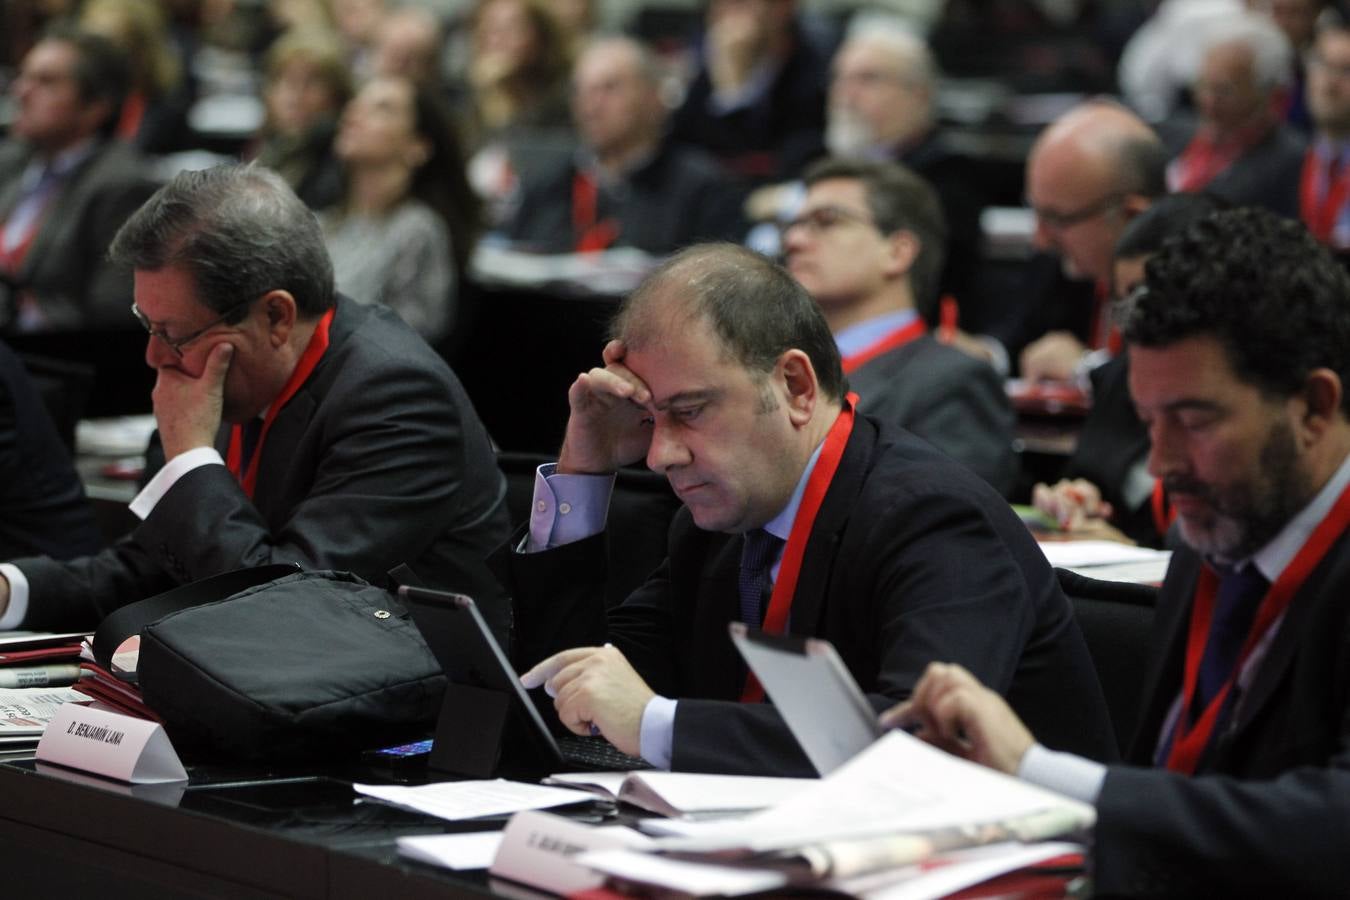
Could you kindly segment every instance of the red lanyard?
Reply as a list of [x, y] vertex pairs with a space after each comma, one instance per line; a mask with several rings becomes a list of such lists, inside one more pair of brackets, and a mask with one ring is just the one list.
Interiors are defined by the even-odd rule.
[[275, 401], [270, 405], [246, 472], [241, 472], [243, 434], [242, 426], [237, 424], [233, 426], [227, 454], [227, 467], [239, 479], [246, 494], [252, 499], [256, 485], [259, 463], [265, 441], [272, 425], [280, 411], [310, 376], [329, 346], [329, 328], [336, 309], [329, 309], [321, 319], [295, 369]]
[[1176, 518], [1176, 511], [1172, 506], [1168, 497], [1162, 481], [1158, 478], [1154, 485], [1151, 497], [1151, 507], [1153, 524], [1159, 536], [1165, 536]]
[[618, 237], [618, 227], [611, 218], [598, 221], [598, 187], [596, 181], [589, 173], [579, 171], [574, 175], [572, 189], [572, 207], [573, 229], [576, 239], [575, 252], [593, 252], [608, 248]]
[[922, 318], [916, 317], [914, 321], [888, 333], [877, 341], [858, 352], [842, 359], [843, 371], [848, 374], [880, 355], [911, 342], [926, 333], [927, 327]]
[[[806, 548], [817, 514], [841, 460], [854, 423], [855, 409], [859, 397], [851, 391], [845, 398], [842, 410], [825, 438], [820, 454], [805, 487], [784, 551], [763, 625], [763, 631], [770, 634], [785, 633]], [[740, 701], [749, 703], [761, 701], [765, 695], [754, 674], [749, 674]]]
[[1173, 744], [1167, 760], [1167, 769], [1193, 774], [1204, 751], [1209, 744], [1221, 710], [1250, 654], [1271, 626], [1284, 614], [1296, 593], [1350, 523], [1350, 487], [1346, 487], [1339, 496], [1331, 511], [1316, 528], [1294, 558], [1270, 588], [1262, 600], [1233, 672], [1192, 727], [1191, 708], [1198, 682], [1200, 668], [1211, 626], [1219, 578], [1209, 566], [1204, 566], [1196, 589], [1187, 642], [1183, 689], [1183, 707], [1175, 725]]
[[1303, 163], [1300, 182], [1300, 217], [1313, 235], [1322, 243], [1329, 243], [1339, 214], [1350, 197], [1350, 167], [1339, 166], [1340, 172], [1333, 178], [1327, 178], [1325, 163], [1314, 149], [1308, 149]]

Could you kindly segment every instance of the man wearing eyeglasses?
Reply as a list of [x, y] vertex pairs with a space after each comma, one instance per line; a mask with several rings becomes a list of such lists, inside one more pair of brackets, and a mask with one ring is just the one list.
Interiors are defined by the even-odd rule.
[[[1112, 338], [1109, 291], [1114, 247], [1129, 221], [1146, 209], [1153, 199], [1165, 193], [1163, 147], [1149, 125], [1124, 108], [1106, 101], [1091, 101], [1069, 111], [1041, 133], [1028, 158], [1026, 182], [1027, 201], [1035, 213], [1035, 248], [1058, 255], [1068, 276], [1092, 281], [1096, 297], [1086, 336], [1059, 329], [1046, 332], [1027, 345], [1020, 355], [1020, 372], [1024, 378], [1068, 380], [1108, 357]], [[1030, 310], [1032, 321], [1045, 310]], [[1087, 355], [1092, 351], [1103, 351], [1094, 358]]]
[[807, 192], [801, 212], [783, 231], [786, 268], [821, 308], [840, 351], [845, 374], [860, 397], [860, 408], [874, 417], [901, 425], [963, 463], [1005, 495], [1014, 488], [1015, 462], [1012, 446], [1013, 413], [1000, 380], [991, 366], [947, 346], [930, 334], [920, 307], [933, 309], [944, 255], [945, 224], [935, 191], [921, 178], [901, 165], [828, 160], [811, 167], [804, 176]]
[[0, 565], [0, 629], [67, 630], [90, 628], [117, 606], [221, 572], [270, 563], [295, 563], [307, 569], [343, 569], [377, 582], [399, 563], [408, 563], [429, 584], [473, 594], [505, 631], [505, 600], [482, 560], [508, 533], [503, 481], [484, 430], [456, 378], [440, 358], [387, 308], [363, 305], [334, 293], [332, 269], [316, 219], [276, 174], [260, 167], [226, 166], [178, 175], [129, 220], [114, 241], [112, 255], [134, 269], [136, 303], [132, 311], [149, 332], [144, 359], [158, 373], [152, 401], [165, 462], [130, 506], [142, 521], [128, 536], [103, 553], [63, 563], [37, 556]]

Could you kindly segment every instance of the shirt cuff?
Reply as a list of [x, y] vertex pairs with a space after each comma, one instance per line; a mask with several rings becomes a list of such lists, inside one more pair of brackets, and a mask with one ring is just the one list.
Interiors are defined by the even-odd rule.
[[1068, 753], [1052, 751], [1037, 743], [1026, 752], [1018, 768], [1018, 776], [1029, 782], [1080, 801], [1095, 805], [1106, 774], [1106, 767], [1094, 761]]
[[22, 623], [26, 615], [28, 604], [29, 586], [25, 576], [18, 568], [10, 564], [0, 563], [0, 573], [9, 583], [9, 600], [4, 614], [0, 616], [0, 631], [17, 629]]
[[660, 696], [653, 696], [644, 709], [640, 725], [639, 746], [640, 756], [655, 768], [668, 771], [671, 767], [674, 719], [678, 701]]
[[1010, 375], [1011, 365], [1009, 353], [1000, 340], [989, 335], [976, 334], [971, 336], [984, 347], [989, 355], [989, 362], [999, 376], [1006, 379]]
[[130, 511], [142, 520], [147, 518], [161, 499], [179, 479], [194, 469], [211, 464], [224, 465], [224, 461], [217, 450], [212, 447], [198, 447], [180, 454], [169, 460], [134, 499], [129, 506]]
[[1079, 387], [1090, 396], [1092, 391], [1091, 373], [1112, 359], [1112, 354], [1107, 348], [1086, 351], [1080, 358], [1075, 367], [1073, 379]]
[[564, 545], [601, 533], [605, 527], [610, 498], [615, 479], [615, 475], [556, 474], [556, 464], [546, 464], [539, 467], [536, 474], [529, 529], [524, 551], [532, 553]]

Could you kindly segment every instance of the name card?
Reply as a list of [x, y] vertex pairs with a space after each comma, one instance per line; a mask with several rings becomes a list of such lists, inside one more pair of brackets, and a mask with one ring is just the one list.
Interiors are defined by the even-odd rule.
[[37, 748], [37, 759], [135, 784], [146, 784], [187, 781], [187, 774], [162, 726], [153, 722], [94, 708], [78, 703], [67, 702], [61, 705], [45, 730]]

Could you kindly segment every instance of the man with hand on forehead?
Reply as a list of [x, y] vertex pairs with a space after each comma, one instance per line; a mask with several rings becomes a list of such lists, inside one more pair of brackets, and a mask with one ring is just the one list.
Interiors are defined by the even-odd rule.
[[[758, 255], [729, 245], [701, 245], [676, 255], [641, 284], [619, 311], [601, 366], [579, 376], [569, 391], [571, 415], [557, 466], [540, 467], [529, 533], [498, 554], [499, 569], [514, 598], [519, 658], [533, 667], [521, 680], [553, 695], [561, 722], [575, 733], [600, 733], [621, 750], [674, 770], [806, 775], [814, 771], [781, 719], [751, 680], [728, 635], [728, 623], [830, 639], [877, 709], [907, 695], [928, 661], [953, 654], [988, 677], [1025, 714], [1056, 735], [1055, 744], [1104, 759], [1115, 753], [1096, 676], [1069, 607], [1042, 553], [1004, 501], [979, 478], [913, 436], [858, 414], [844, 383], [837, 347], [815, 302], [784, 270]], [[607, 612], [602, 602], [606, 570], [604, 526], [614, 471], [644, 458], [650, 468], [665, 475], [683, 503], [668, 534], [668, 559], [625, 601]]]

